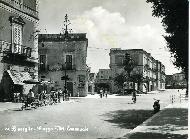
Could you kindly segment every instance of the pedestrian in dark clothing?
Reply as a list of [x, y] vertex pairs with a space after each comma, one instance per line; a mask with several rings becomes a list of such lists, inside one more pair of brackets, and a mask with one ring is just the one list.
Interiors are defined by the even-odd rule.
[[103, 98], [105, 94], [104, 95], [105, 92], [103, 88], [102, 91]]
[[136, 102], [136, 91], [134, 91], [136, 90], [132, 91], [132, 99], [135, 104]]
[[67, 88], [64, 92], [65, 96], [65, 100], [68, 101], [69, 99], [69, 94]]
[[59, 104], [61, 101], [60, 100], [62, 92], [61, 88], [60, 90], [59, 88], [58, 95], [58, 100]]

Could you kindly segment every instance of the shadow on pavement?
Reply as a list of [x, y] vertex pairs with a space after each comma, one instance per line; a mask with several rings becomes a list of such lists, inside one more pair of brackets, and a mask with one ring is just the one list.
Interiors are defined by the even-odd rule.
[[149, 118], [154, 115], [152, 110], [120, 110], [116, 111], [113, 111], [102, 115], [104, 116], [109, 119], [104, 120], [107, 121], [116, 125], [117, 126], [118, 126], [122, 128], [128, 129], [132, 129], [139, 125]]
[[[127, 138], [132, 139], [187, 139], [188, 137], [187, 135], [173, 134], [167, 133], [163, 134], [165, 133], [154, 133], [148, 132], [144, 133], [142, 132], [139, 132], [135, 133], [131, 135], [129, 135], [131, 136]], [[125, 138], [125, 137], [126, 136], [122, 137]]]
[[188, 109], [182, 108], [168, 108], [170, 109], [166, 109], [160, 113], [159, 117], [160, 115], [160, 117], [153, 118], [150, 122], [147, 123], [147, 126], [155, 126], [153, 125], [157, 126], [159, 124], [161, 126], [162, 126], [166, 124], [176, 125], [181, 126], [188, 126]]

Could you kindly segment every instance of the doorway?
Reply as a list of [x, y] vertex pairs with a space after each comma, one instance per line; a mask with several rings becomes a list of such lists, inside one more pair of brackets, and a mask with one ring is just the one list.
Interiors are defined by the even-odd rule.
[[67, 89], [71, 95], [72, 98], [73, 96], [73, 82], [67, 82]]

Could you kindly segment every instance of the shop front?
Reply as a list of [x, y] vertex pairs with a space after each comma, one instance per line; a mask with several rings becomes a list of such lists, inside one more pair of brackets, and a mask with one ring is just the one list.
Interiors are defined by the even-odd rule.
[[28, 94], [29, 90], [32, 89], [35, 84], [28, 83], [25, 81], [31, 81], [32, 79], [29, 73], [27, 72], [21, 72], [13, 70], [8, 70], [6, 71], [5, 71], [2, 78], [1, 85], [2, 92], [0, 94], [2, 102], [3, 101], [7, 101], [11, 102], [16, 100], [21, 97], [21, 96], [25, 94], [25, 95]]

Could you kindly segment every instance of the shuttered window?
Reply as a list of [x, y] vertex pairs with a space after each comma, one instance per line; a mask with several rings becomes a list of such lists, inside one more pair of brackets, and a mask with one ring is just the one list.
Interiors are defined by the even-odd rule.
[[21, 54], [22, 52], [22, 46], [21, 48], [22, 42], [22, 26], [20, 25], [14, 24], [13, 27], [13, 50], [12, 48], [13, 53], [17, 53]]

